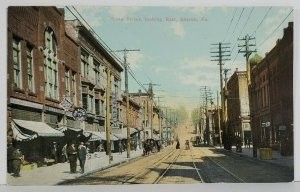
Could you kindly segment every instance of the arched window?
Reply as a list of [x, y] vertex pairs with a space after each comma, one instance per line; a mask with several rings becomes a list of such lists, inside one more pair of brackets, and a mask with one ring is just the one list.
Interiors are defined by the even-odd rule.
[[45, 96], [49, 98], [58, 100], [59, 96], [58, 89], [58, 65], [57, 50], [57, 46], [55, 34], [51, 28], [47, 27], [45, 31], [44, 41], [45, 43], [45, 48], [49, 50], [48, 52], [44, 53], [44, 69], [45, 89]]
[[53, 31], [50, 27], [47, 27], [45, 31], [45, 40], [44, 38], [45, 42], [44, 41], [45, 45], [45, 49], [46, 48], [50, 50], [54, 53], [56, 54], [57, 52], [57, 44], [55, 35]]

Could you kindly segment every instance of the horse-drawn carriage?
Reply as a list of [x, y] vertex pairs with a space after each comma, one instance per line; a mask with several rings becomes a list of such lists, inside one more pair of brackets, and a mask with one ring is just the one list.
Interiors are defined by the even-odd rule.
[[160, 150], [160, 145], [159, 140], [149, 139], [145, 139], [147, 140], [143, 142], [143, 150], [144, 148], [143, 153], [145, 155], [149, 155], [151, 151], [152, 153], [159, 152]]

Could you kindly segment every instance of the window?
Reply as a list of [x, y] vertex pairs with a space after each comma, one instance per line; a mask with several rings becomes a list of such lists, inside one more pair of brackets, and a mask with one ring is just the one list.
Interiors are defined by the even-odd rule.
[[65, 71], [65, 83], [66, 91], [65, 95], [66, 97], [70, 97], [71, 96], [70, 93], [70, 76], [69, 69], [66, 68]]
[[76, 74], [74, 73], [72, 73], [72, 98], [71, 98], [73, 103], [76, 104], [77, 100], [76, 95]]
[[104, 102], [105, 101], [101, 100], [101, 104], [100, 109], [101, 110], [100, 115], [104, 116], [105, 114], [105, 107]]
[[28, 89], [30, 92], [34, 92], [34, 86], [33, 69], [33, 58], [32, 47], [31, 47], [27, 45], [26, 50], [26, 54], [27, 60], [26, 58], [27, 64], [27, 69], [28, 85]]
[[88, 98], [86, 94], [82, 94], [82, 106], [84, 109], [88, 111]]
[[100, 115], [100, 104], [99, 99], [95, 99], [95, 111], [96, 115]]
[[94, 63], [95, 69], [94, 68], [95, 74], [95, 82], [96, 84], [100, 84], [100, 63], [95, 60], [94, 59]]
[[[44, 58], [44, 69], [45, 89], [45, 95], [50, 98], [53, 99], [58, 99], [59, 96], [58, 91], [58, 66], [57, 61], [56, 54], [54, 55], [46, 54]], [[57, 48], [56, 43], [56, 39], [53, 31], [48, 27], [45, 32], [45, 47], [52, 51], [52, 52], [56, 53]]]
[[19, 39], [15, 38], [13, 38], [13, 58], [14, 74], [14, 87], [17, 88], [21, 88], [21, 59], [20, 61], [21, 56], [20, 41]]
[[50, 50], [54, 53], [56, 53], [57, 49], [56, 40], [55, 35], [53, 31], [50, 27], [48, 27], [45, 32], [45, 47]]
[[83, 77], [88, 78], [89, 72], [89, 66], [88, 57], [88, 53], [83, 50], [81, 50], [81, 70]]
[[94, 101], [94, 97], [91, 95], [90, 94], [88, 98], [88, 102], [87, 111], [88, 111], [92, 113], [93, 113]]

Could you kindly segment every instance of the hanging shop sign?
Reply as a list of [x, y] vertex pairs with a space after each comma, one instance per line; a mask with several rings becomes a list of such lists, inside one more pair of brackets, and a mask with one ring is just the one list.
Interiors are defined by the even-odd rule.
[[112, 106], [112, 112], [111, 110], [112, 118], [111, 116], [112, 122], [112, 126], [110, 127], [115, 128], [119, 128], [118, 121], [118, 105], [117, 100], [116, 93], [112, 93], [112, 100], [111, 98]]
[[67, 111], [73, 106], [73, 102], [68, 99], [67, 99], [65, 96], [63, 100], [59, 105], [60, 107], [64, 109], [64, 111]]
[[85, 109], [83, 108], [76, 108], [72, 113], [72, 115], [74, 119], [74, 120], [79, 121], [84, 121], [86, 119], [87, 113]]

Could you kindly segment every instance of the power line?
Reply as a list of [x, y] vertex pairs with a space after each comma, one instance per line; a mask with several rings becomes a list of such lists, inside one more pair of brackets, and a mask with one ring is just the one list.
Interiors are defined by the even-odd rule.
[[[72, 7], [80, 17], [88, 26], [93, 33], [98, 37], [101, 42], [101, 44], [106, 45], [102, 47], [115, 59], [124, 67], [123, 62], [112, 50], [101, 38], [88, 23], [83, 17], [77, 10], [73, 5]], [[149, 94], [146, 88], [138, 81], [130, 67], [128, 67], [128, 71], [131, 76], [136, 82], [139, 85]], [[66, 7], [73, 16], [80, 21], [80, 20], [67, 5]]]
[[272, 8], [273, 7], [269, 7], [269, 8], [261, 21], [258, 25], [255, 30], [250, 36], [251, 36], [256, 33], [256, 32], [259, 28], [263, 22], [266, 18], [266, 17]]
[[237, 8], [236, 8], [232, 17], [229, 25], [225, 34], [225, 36], [222, 42], [224, 42], [226, 40], [227, 36], [229, 30], [233, 20], [236, 14], [237, 10]]
[[[247, 25], [251, 15], [254, 9], [254, 7], [253, 7], [249, 14], [247, 19], [243, 27], [239, 36], [238, 37], [239, 39], [242, 34], [246, 26]], [[231, 51], [231, 53], [234, 49], [237, 43], [237, 41], [236, 41]]]
[[267, 41], [276, 30], [278, 30], [278, 29], [283, 23], [290, 15], [293, 11], [293, 8], [288, 14], [276, 28], [266, 37], [268, 38], [266, 38], [260, 43], [258, 47], [259, 47]]
[[[232, 37], [233, 37], [237, 26], [238, 25], [240, 20], [245, 8], [243, 8], [241, 12], [238, 20], [236, 24], [232, 33]], [[231, 41], [230, 40], [230, 42], [231, 42]]]

